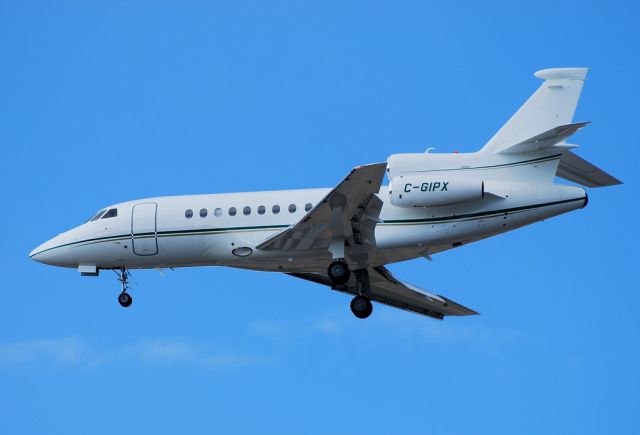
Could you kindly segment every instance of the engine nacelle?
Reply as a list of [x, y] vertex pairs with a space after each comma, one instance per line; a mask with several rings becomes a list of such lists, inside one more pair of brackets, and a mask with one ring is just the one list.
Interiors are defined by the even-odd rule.
[[394, 177], [389, 186], [390, 201], [394, 206], [403, 207], [428, 207], [449, 205], [482, 199], [484, 195], [484, 182], [477, 180], [469, 180], [457, 178], [441, 177], [430, 175], [408, 174]]

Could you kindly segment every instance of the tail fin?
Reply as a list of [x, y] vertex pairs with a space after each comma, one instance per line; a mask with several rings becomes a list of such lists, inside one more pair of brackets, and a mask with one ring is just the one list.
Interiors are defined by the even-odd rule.
[[558, 68], [556, 69], [547, 69], [536, 72], [535, 77], [546, 80], [525, 103], [489, 141], [480, 151], [495, 153], [513, 145], [518, 144], [528, 139], [559, 126], [571, 124], [573, 117], [588, 69], [584, 68]]

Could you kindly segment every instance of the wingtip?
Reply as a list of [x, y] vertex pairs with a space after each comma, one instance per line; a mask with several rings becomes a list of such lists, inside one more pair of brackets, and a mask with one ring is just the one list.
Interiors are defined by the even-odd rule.
[[456, 312], [447, 315], [463, 316], [472, 315], [479, 315], [480, 313], [476, 311], [466, 307], [442, 295], [438, 295], [438, 297], [442, 298], [446, 303], [450, 307], [455, 308]]

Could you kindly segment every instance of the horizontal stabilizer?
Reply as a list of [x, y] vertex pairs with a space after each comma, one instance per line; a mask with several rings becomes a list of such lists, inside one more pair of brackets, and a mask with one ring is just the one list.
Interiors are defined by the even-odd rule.
[[510, 154], [529, 153], [541, 151], [560, 143], [590, 123], [588, 122], [579, 122], [581, 123], [576, 123], [558, 126], [525, 140], [513, 145], [505, 147], [495, 152], [501, 154]]
[[622, 184], [622, 182], [585, 160], [570, 151], [566, 151], [562, 157], [555, 176], [580, 184], [587, 187], [601, 187], [613, 185]]

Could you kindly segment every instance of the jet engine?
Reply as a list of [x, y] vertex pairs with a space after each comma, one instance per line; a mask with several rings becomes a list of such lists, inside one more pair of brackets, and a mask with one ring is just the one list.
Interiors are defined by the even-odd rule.
[[407, 174], [392, 178], [389, 188], [390, 201], [394, 206], [403, 207], [430, 207], [448, 205], [478, 200], [484, 198], [484, 181], [472, 180], [433, 175]]

